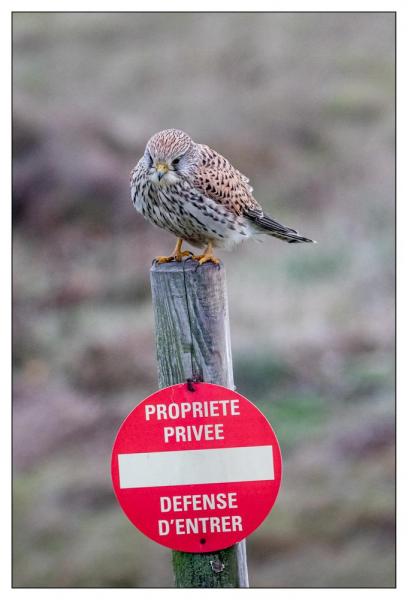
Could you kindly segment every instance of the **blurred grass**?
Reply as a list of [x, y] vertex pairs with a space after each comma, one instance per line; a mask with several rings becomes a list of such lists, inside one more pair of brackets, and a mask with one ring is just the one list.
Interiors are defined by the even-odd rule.
[[293, 258], [288, 261], [286, 272], [289, 278], [296, 281], [311, 281], [321, 279], [326, 281], [331, 278], [335, 279], [348, 268], [347, 259], [340, 250], [330, 255], [321, 255], [317, 257], [311, 257], [306, 255], [297, 259]]
[[252, 587], [393, 587], [395, 580], [394, 471], [394, 16], [386, 13], [151, 14], [89, 13], [15, 13], [13, 18], [14, 138], [13, 204], [14, 378], [14, 586], [19, 587], [157, 587], [173, 585], [169, 552], [138, 533], [124, 517], [112, 494], [109, 473], [110, 450], [119, 424], [134, 405], [157, 387], [148, 271], [152, 257], [173, 247], [172, 237], [152, 227], [134, 212], [128, 194], [128, 176], [151, 134], [165, 127], [182, 127], [197, 140], [215, 147], [252, 180], [256, 197], [274, 217], [319, 242], [311, 247], [294, 247], [269, 239], [221, 255], [227, 269], [235, 380], [238, 389], [265, 412], [279, 438], [284, 458], [284, 476], [278, 502], [263, 525], [247, 539], [250, 580]]
[[322, 431], [322, 426], [330, 416], [330, 409], [326, 398], [320, 397], [318, 388], [306, 385], [294, 368], [276, 358], [268, 358], [267, 354], [260, 353], [254, 355], [249, 358], [237, 357], [234, 363], [234, 376], [237, 389], [244, 395], [250, 398], [263, 413], [274, 427], [283, 452], [290, 451], [296, 446], [309, 441]]

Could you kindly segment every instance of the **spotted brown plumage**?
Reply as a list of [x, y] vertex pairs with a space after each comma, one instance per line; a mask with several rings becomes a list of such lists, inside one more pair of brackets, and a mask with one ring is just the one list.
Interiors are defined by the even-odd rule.
[[296, 230], [282, 225], [263, 212], [262, 207], [252, 195], [253, 190], [247, 177], [231, 165], [228, 160], [208, 146], [196, 143], [184, 132], [172, 128], [156, 133], [147, 143], [144, 154], [131, 173], [131, 195], [134, 206], [144, 217], [156, 225], [171, 232], [178, 238], [176, 246], [171, 255], [158, 257], [158, 261], [182, 260], [183, 256], [191, 256], [191, 252], [181, 250], [182, 242], [186, 241], [194, 246], [206, 246], [204, 253], [193, 257], [202, 264], [207, 261], [220, 262], [213, 256], [213, 246], [228, 249], [245, 240], [265, 233], [290, 243], [309, 242], [313, 240], [300, 236]]

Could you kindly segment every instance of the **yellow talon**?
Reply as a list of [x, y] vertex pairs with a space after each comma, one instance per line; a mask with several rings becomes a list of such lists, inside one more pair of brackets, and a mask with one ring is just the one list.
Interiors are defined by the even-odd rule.
[[155, 258], [155, 262], [161, 264], [173, 261], [176, 258], [173, 256], [159, 256]]
[[160, 264], [174, 261], [181, 262], [183, 257], [191, 256], [194, 254], [190, 251], [181, 251], [181, 248], [183, 241], [180, 237], [177, 241], [176, 246], [173, 252], [170, 256], [159, 256], [155, 258], [155, 261]]
[[218, 259], [213, 255], [204, 255], [199, 261], [199, 265], [201, 265], [207, 262], [211, 262], [214, 264], [218, 265], [220, 264], [220, 260]]
[[207, 247], [203, 255], [193, 255], [192, 257], [193, 259], [198, 261], [199, 265], [201, 265], [207, 262], [211, 262], [214, 264], [218, 265], [220, 264], [220, 260], [215, 257], [213, 253], [213, 250], [211, 242], [210, 242]]
[[180, 262], [181, 261], [183, 257], [189, 257], [193, 256], [193, 253], [190, 251], [183, 251], [179, 253], [174, 257], [176, 261]]

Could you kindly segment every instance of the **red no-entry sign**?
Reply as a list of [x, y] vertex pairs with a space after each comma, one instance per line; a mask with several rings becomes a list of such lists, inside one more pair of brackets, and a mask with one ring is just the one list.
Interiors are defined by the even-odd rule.
[[209, 552], [225, 548], [245, 538], [261, 524], [268, 514], [276, 499], [281, 481], [281, 456], [277, 439], [265, 416], [247, 399], [234, 391], [214, 384], [200, 383], [194, 385], [195, 391], [190, 391], [185, 383], [160, 390], [144, 400], [130, 413], [121, 426], [114, 444], [112, 456], [112, 479], [115, 492], [122, 509], [133, 524], [152, 540], [175, 550], [190, 552]]

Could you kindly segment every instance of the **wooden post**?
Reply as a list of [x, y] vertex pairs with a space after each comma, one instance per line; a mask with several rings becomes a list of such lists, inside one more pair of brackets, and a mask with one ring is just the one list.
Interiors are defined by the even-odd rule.
[[[151, 281], [155, 321], [159, 387], [161, 388], [183, 382], [189, 378], [217, 384], [234, 389], [229, 324], [225, 270], [222, 264], [218, 266], [208, 263], [197, 267], [197, 261], [190, 260], [160, 264], [154, 263], [151, 269]], [[173, 552], [173, 564], [176, 586], [181, 588], [248, 587], [248, 575], [246, 561], [245, 540], [225, 550], [209, 553], [195, 553]]]

